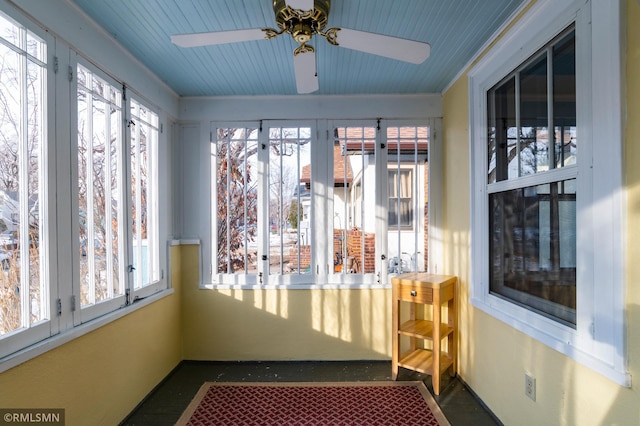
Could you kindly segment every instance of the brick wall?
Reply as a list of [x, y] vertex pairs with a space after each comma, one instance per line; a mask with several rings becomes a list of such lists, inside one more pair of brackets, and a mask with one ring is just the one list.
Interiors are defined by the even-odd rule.
[[[360, 273], [375, 273], [375, 233], [364, 233], [364, 265], [362, 265], [363, 259], [362, 252], [363, 254], [363, 236], [362, 231], [357, 228], [353, 228], [347, 232], [347, 254], [348, 258], [353, 258], [354, 262], [351, 268], [351, 272]], [[349, 266], [347, 260], [344, 265]]]
[[[308, 268], [311, 264], [311, 245], [295, 245], [289, 249], [289, 253], [286, 260], [288, 261], [290, 269], [297, 269], [303, 271]], [[298, 252], [300, 252], [300, 264], [298, 267]]]

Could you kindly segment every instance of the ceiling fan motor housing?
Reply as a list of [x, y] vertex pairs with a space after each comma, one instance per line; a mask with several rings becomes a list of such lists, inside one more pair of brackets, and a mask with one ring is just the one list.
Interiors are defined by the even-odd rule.
[[313, 35], [321, 32], [327, 26], [330, 7], [330, 0], [314, 0], [314, 10], [305, 11], [293, 9], [287, 5], [285, 0], [273, 0], [273, 6], [276, 22], [279, 28], [290, 33], [298, 43], [303, 44], [311, 40]]

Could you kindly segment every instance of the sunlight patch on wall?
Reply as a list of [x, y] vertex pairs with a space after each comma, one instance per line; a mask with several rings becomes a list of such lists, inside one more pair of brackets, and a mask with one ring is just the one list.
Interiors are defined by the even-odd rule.
[[289, 305], [288, 292], [284, 291], [254, 291], [254, 307], [285, 319], [289, 319]]
[[392, 345], [390, 332], [392, 328], [388, 327], [388, 332], [382, 332], [379, 328], [379, 324], [391, 324], [391, 306], [389, 305], [391, 293], [385, 290], [378, 290], [374, 291], [360, 292], [361, 296], [359, 314], [363, 337], [368, 340], [365, 342], [374, 350], [382, 354], [390, 354], [390, 350]]
[[352, 341], [351, 318], [350, 304], [351, 300], [351, 292], [336, 290], [323, 290], [321, 291], [314, 291], [311, 293], [312, 305], [312, 328], [329, 336], [339, 338], [344, 341], [348, 342]]

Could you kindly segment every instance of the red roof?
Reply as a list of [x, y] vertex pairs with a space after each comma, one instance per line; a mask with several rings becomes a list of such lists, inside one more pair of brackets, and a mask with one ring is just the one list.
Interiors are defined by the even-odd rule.
[[[333, 149], [334, 181], [334, 186], [344, 186], [344, 184], [350, 184], [353, 179], [353, 174], [349, 162], [345, 162], [346, 158], [342, 153], [342, 150], [340, 144], [336, 143]], [[310, 184], [311, 180], [311, 165], [305, 165], [302, 170], [300, 182]], [[346, 176], [345, 173], [345, 166], [346, 168]]]

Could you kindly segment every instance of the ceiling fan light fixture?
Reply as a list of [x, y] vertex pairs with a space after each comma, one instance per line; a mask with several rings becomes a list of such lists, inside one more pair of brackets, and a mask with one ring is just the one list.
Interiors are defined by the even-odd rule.
[[[294, 27], [302, 25], [306, 26], [311, 31], [311, 35], [321, 32], [327, 26], [330, 9], [330, 0], [316, 0], [309, 3], [313, 6], [308, 9], [297, 9], [297, 3], [290, 0], [273, 0], [273, 7], [277, 26], [284, 31], [289, 32], [293, 35]], [[306, 7], [310, 5], [300, 5]]]
[[302, 44], [309, 42], [311, 39], [314, 31], [311, 23], [307, 20], [303, 21], [294, 22], [291, 30], [291, 34], [294, 40], [299, 43]]

